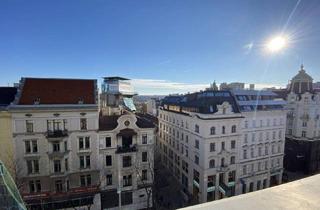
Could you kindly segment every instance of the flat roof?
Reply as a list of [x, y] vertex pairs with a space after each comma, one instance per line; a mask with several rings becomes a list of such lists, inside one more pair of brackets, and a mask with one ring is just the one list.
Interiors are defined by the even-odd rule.
[[258, 191], [237, 196], [220, 200], [205, 203], [181, 209], [186, 210], [190, 210], [194, 209], [199, 210], [248, 210], [290, 210], [294, 209], [307, 210], [320, 210], [320, 204], [319, 200], [320, 196], [320, 175], [315, 175], [310, 177], [309, 177], [277, 186]]
[[113, 77], [103, 77], [104, 80], [129, 80], [129, 79], [122, 77], [115, 76]]

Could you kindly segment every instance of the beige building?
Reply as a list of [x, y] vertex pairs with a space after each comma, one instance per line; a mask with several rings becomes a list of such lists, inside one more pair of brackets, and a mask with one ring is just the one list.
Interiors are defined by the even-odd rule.
[[0, 144], [4, 146], [0, 146], [0, 159], [5, 165], [13, 177], [15, 177], [15, 161], [14, 146], [12, 136], [12, 125], [11, 114], [8, 110], [8, 106], [14, 99], [15, 95], [17, 91], [16, 88], [12, 87], [0, 87]]
[[96, 80], [56, 79], [22, 78], [15, 101], [9, 108], [12, 118], [12, 130], [15, 147], [17, 176], [22, 184], [21, 192], [24, 200], [30, 209], [57, 209], [76, 208], [80, 207], [84, 209], [90, 206], [92, 208], [99, 208], [99, 202], [93, 202], [100, 199], [97, 194], [99, 190], [98, 147], [98, 105]]

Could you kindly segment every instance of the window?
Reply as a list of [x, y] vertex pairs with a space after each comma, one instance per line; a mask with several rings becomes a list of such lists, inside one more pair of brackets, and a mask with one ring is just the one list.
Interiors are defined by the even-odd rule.
[[132, 164], [131, 160], [131, 156], [123, 156], [123, 167], [130, 167]]
[[125, 175], [127, 176], [123, 176], [123, 187], [130, 186], [132, 186], [132, 175]]
[[221, 142], [221, 150], [225, 150], [225, 142]]
[[58, 192], [62, 192], [63, 191], [63, 187], [62, 180], [56, 180], [55, 183], [55, 191]]
[[268, 155], [268, 149], [269, 151], [267, 144], [265, 147], [265, 155]]
[[306, 131], [302, 131], [302, 137], [306, 137]]
[[80, 186], [83, 187], [87, 186], [91, 186], [91, 175], [89, 174], [87, 175], [81, 175], [80, 178]]
[[245, 126], [243, 127], [248, 128], [248, 121], [245, 121]]
[[246, 175], [247, 173], [247, 165], [244, 165], [243, 168], [243, 175]]
[[243, 150], [243, 159], [247, 159], [247, 150]]
[[68, 162], [68, 158], [65, 158], [65, 171], [68, 171], [69, 169]]
[[106, 166], [112, 166], [112, 156], [111, 155], [107, 155], [106, 158]]
[[39, 161], [37, 160], [27, 160], [27, 166], [28, 174], [40, 173], [39, 172]]
[[141, 180], [147, 180], [148, 179], [147, 174], [147, 170], [142, 170]]
[[90, 148], [90, 137], [79, 137], [79, 150], [91, 149]]
[[260, 146], [258, 149], [258, 156], [261, 156], [262, 154], [262, 148]]
[[232, 133], [236, 133], [236, 125], [233, 125], [231, 131]]
[[273, 131], [272, 139], [275, 140], [276, 138], [276, 133], [277, 132]]
[[231, 149], [235, 149], [236, 142], [234, 141], [236, 140], [232, 140], [231, 143]]
[[215, 143], [210, 143], [210, 152], [216, 151], [215, 150]]
[[213, 159], [212, 158], [209, 162], [209, 168], [214, 168], [215, 166], [215, 160]]
[[248, 141], [248, 134], [245, 134], [244, 137], [244, 143], [247, 143]]
[[307, 122], [305, 121], [302, 122], [302, 127], [307, 127]]
[[143, 135], [142, 138], [142, 144], [147, 144], [147, 135]]
[[53, 152], [59, 152], [60, 150], [60, 143], [58, 142], [53, 142], [52, 144], [53, 148]]
[[25, 143], [25, 152], [28, 153], [36, 153], [38, 152], [37, 141], [38, 140], [26, 140]]
[[29, 191], [30, 193], [41, 192], [41, 184], [40, 180], [32, 180], [30, 181], [29, 182]]
[[231, 156], [230, 160], [230, 164], [235, 164], [235, 156]]
[[26, 132], [29, 133], [33, 133], [33, 122], [30, 120], [26, 120]]
[[211, 135], [215, 135], [215, 127], [211, 127], [210, 132]]
[[79, 156], [80, 162], [80, 167], [81, 169], [90, 168], [90, 155], [85, 155], [87, 156]]
[[112, 174], [107, 174], [106, 177], [106, 185], [108, 186], [112, 185]]
[[68, 142], [66, 140], [64, 143], [64, 149], [67, 153], [68, 149]]
[[225, 134], [225, 126], [222, 126], [222, 134]]
[[31, 153], [31, 148], [30, 141], [25, 141], [25, 152], [27, 153]]
[[61, 171], [61, 161], [59, 160], [54, 160], [54, 172], [56, 173], [60, 173]]
[[195, 164], [199, 165], [199, 158], [196, 154], [195, 157]]
[[198, 133], [199, 133], [199, 125], [195, 125], [195, 132]]
[[80, 121], [80, 129], [83, 130], [87, 130], [87, 119], [85, 118], [81, 118]]
[[199, 140], [195, 140], [195, 148], [199, 149]]
[[105, 146], [107, 147], [111, 147], [111, 137], [105, 137]]
[[225, 167], [225, 159], [223, 158], [221, 158], [221, 167]]
[[148, 153], [146, 152], [142, 152], [142, 162], [147, 162], [148, 157]]
[[254, 158], [254, 148], [251, 148], [251, 158]]

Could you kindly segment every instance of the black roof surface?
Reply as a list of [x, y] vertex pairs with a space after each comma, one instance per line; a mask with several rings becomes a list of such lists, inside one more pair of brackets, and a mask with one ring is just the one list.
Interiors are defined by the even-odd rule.
[[162, 105], [166, 104], [169, 105], [176, 105], [181, 107], [196, 108], [199, 112], [204, 114], [213, 113], [217, 112], [217, 105], [221, 105], [223, 102], [227, 102], [232, 105], [233, 112], [237, 113], [241, 113], [234, 97], [230, 91], [215, 91], [209, 90], [211, 91], [203, 91], [190, 94], [188, 94], [180, 96], [169, 96], [165, 97], [162, 101]]
[[17, 93], [17, 88], [15, 87], [0, 87], [0, 106], [8, 106], [10, 103], [14, 101], [16, 93]]
[[[110, 116], [99, 116], [99, 130], [102, 131], [106, 131], [115, 129], [118, 125], [117, 119], [122, 115], [112, 115]], [[153, 122], [149, 119], [141, 115], [136, 115], [137, 119], [136, 125], [140, 128], [154, 128], [155, 126]]]

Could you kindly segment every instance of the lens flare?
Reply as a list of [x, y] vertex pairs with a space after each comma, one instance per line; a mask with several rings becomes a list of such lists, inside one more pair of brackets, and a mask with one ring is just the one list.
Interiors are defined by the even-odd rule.
[[272, 38], [267, 42], [266, 47], [269, 52], [278, 52], [284, 49], [287, 45], [288, 41], [286, 37], [284, 36], [277, 36]]

